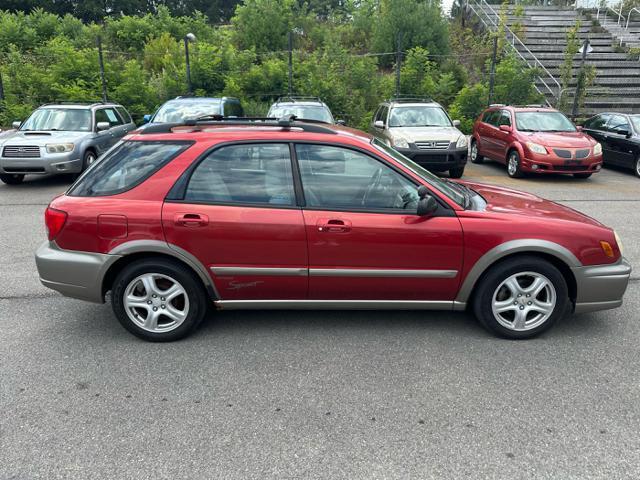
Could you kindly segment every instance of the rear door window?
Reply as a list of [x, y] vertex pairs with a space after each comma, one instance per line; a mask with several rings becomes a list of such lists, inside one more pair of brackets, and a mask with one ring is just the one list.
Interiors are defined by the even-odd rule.
[[159, 141], [127, 141], [118, 145], [103, 158], [94, 164], [69, 191], [67, 195], [83, 197], [115, 195], [131, 189], [140, 184], [189, 147], [193, 142]]
[[130, 123], [133, 121], [132, 120], [129, 114], [124, 107], [116, 107], [116, 111], [117, 111], [124, 122], [125, 123]]

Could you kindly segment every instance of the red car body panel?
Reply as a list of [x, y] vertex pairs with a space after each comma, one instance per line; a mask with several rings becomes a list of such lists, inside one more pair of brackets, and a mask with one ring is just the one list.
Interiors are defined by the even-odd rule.
[[[177, 133], [144, 135], [144, 140], [191, 140], [193, 145], [141, 184], [124, 193], [103, 197], [76, 197], [63, 195], [53, 200], [50, 206], [68, 213], [67, 223], [54, 241], [63, 249], [106, 254], [123, 244], [140, 240], [166, 242], [190, 253], [205, 267], [212, 280], [219, 298], [224, 300], [297, 299], [322, 299], [453, 300], [467, 275], [479, 259], [494, 247], [516, 239], [542, 239], [558, 244], [572, 252], [584, 266], [618, 262], [621, 256], [612, 230], [589, 218], [568, 208], [523, 192], [477, 184], [467, 184], [485, 198], [487, 205], [482, 211], [465, 210], [437, 189], [430, 186], [413, 171], [373, 147], [369, 136], [351, 129], [335, 127], [339, 135], [331, 135], [261, 128], [217, 128], [192, 133], [188, 127]], [[301, 208], [260, 208], [244, 206], [208, 205], [165, 201], [166, 196], [182, 173], [203, 153], [220, 144], [250, 140], [292, 142], [301, 141], [353, 146], [377, 156], [422, 184], [451, 208], [452, 215], [428, 218], [413, 215], [316, 210]], [[399, 276], [393, 280], [376, 276], [348, 277], [333, 274], [327, 270], [342, 268], [452, 271], [456, 274], [446, 278]], [[283, 268], [321, 271], [319, 275], [228, 275], [214, 272], [211, 267]], [[615, 258], [605, 257], [599, 241], [607, 241], [614, 247]], [[134, 134], [125, 139], [138, 140], [143, 137]]]
[[[518, 152], [521, 160], [521, 168], [524, 172], [541, 174], [564, 173], [596, 173], [602, 167], [602, 153], [594, 155], [593, 148], [598, 142], [588, 135], [580, 131], [570, 132], [532, 132], [518, 131], [515, 120], [515, 112], [548, 111], [554, 111], [553, 109], [503, 106], [497, 106], [485, 110], [474, 123], [472, 135], [478, 146], [479, 154], [502, 163], [507, 163], [508, 152], [515, 148]], [[484, 113], [498, 110], [510, 112], [512, 128], [505, 130], [483, 121]], [[526, 142], [534, 142], [547, 148], [547, 154], [540, 154], [532, 151], [526, 146]], [[555, 150], [563, 150], [569, 152], [565, 157], [558, 155]], [[579, 152], [589, 149], [589, 153], [585, 156], [578, 156]]]

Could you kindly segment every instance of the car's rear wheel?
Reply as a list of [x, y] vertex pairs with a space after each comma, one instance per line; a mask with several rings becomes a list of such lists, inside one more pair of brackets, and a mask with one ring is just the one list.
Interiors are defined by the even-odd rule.
[[451, 178], [455, 178], [457, 179], [462, 177], [465, 169], [464, 167], [458, 167], [454, 168], [450, 168], [449, 171], [449, 177]]
[[530, 338], [541, 333], [549, 328], [561, 317], [565, 314], [569, 301], [567, 284], [559, 270], [550, 263], [540, 258], [527, 256], [514, 258], [500, 263], [490, 269], [483, 277], [474, 297], [474, 312], [481, 324], [494, 333], [505, 338], [520, 339]]
[[574, 178], [581, 179], [587, 179], [591, 177], [592, 175], [592, 173], [576, 173], [578, 174], [573, 174]]
[[516, 150], [509, 151], [507, 162], [507, 172], [510, 178], [520, 178], [524, 175], [521, 166], [521, 162], [519, 154]]
[[24, 179], [25, 175], [23, 174], [0, 174], [0, 181], [8, 185], [17, 185], [22, 183]]
[[479, 164], [483, 163], [484, 159], [485, 158], [481, 155], [479, 153], [477, 142], [474, 138], [471, 143], [470, 150], [470, 158], [471, 162], [475, 164]]
[[186, 337], [201, 323], [207, 309], [207, 300], [205, 291], [199, 281], [190, 270], [177, 262], [161, 259], [145, 259], [131, 264], [124, 268], [115, 279], [112, 290], [112, 304], [113, 310], [119, 321], [128, 331], [141, 338], [152, 341], [172, 341]]

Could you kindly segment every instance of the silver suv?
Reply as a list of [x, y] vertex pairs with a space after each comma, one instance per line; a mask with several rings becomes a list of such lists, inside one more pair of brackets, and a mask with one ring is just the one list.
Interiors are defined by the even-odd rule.
[[319, 121], [331, 124], [336, 124], [343, 125], [346, 123], [342, 120], [335, 120], [328, 106], [319, 97], [303, 96], [287, 96], [278, 98], [276, 102], [272, 104], [267, 115], [270, 118], [281, 118], [287, 115], [295, 115], [297, 119]]
[[429, 99], [415, 98], [395, 98], [380, 104], [371, 122], [370, 133], [420, 165], [432, 171], [439, 172], [448, 170], [451, 178], [460, 178], [463, 174], [467, 159], [468, 148], [467, 137], [457, 128], [461, 123], [456, 120], [452, 121], [447, 113], [441, 105]]
[[22, 182], [26, 174], [64, 174], [81, 172], [130, 131], [136, 128], [128, 112], [120, 105], [113, 103], [61, 103], [43, 105], [37, 109], [23, 122], [14, 122], [13, 126], [16, 130], [0, 137], [0, 180], [7, 184], [14, 185]]

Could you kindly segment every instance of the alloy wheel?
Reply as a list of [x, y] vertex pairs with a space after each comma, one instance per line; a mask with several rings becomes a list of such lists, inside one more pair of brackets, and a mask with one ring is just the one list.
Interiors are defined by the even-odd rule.
[[189, 299], [185, 288], [176, 280], [167, 275], [156, 273], [145, 273], [132, 280], [125, 289], [123, 296], [124, 307], [127, 315], [134, 324], [147, 331], [157, 333], [172, 331], [180, 326], [185, 320], [189, 312]]
[[508, 167], [508, 173], [512, 176], [516, 174], [518, 167], [518, 160], [514, 152], [509, 156]]
[[471, 145], [471, 151], [470, 153], [471, 157], [471, 161], [474, 162], [477, 160], [478, 152], [478, 150], [476, 142], [474, 140]]
[[557, 301], [556, 289], [551, 281], [545, 276], [539, 273], [530, 271], [513, 274], [506, 279], [495, 290], [492, 300], [492, 311], [497, 322], [507, 329], [520, 332], [534, 329], [548, 320], [554, 312]]

